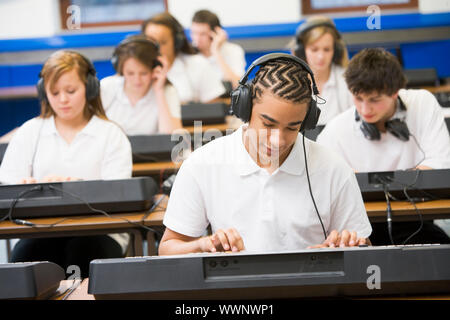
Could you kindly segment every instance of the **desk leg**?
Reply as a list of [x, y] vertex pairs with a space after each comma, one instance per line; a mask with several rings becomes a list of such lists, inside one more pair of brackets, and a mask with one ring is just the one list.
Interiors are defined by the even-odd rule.
[[9, 239], [4, 239], [6, 240], [6, 244], [7, 258], [7, 262], [11, 261], [10, 260], [11, 252], [11, 240]]
[[134, 230], [130, 232], [133, 238], [133, 255], [136, 256], [143, 256], [143, 240], [142, 235], [140, 230]]
[[153, 256], [157, 255], [156, 245], [155, 238], [155, 233], [151, 231], [147, 231], [147, 252], [148, 256]]

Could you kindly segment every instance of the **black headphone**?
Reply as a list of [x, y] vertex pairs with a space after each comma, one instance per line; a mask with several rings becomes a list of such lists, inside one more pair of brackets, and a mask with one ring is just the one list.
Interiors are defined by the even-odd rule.
[[293, 51], [296, 56], [302, 59], [306, 60], [305, 47], [304, 49], [303, 38], [304, 34], [314, 28], [323, 26], [328, 27], [332, 29], [336, 32], [337, 39], [334, 43], [334, 52], [332, 61], [336, 64], [339, 64], [343, 56], [345, 51], [345, 47], [341, 39], [341, 36], [335, 25], [327, 19], [318, 19], [316, 20], [308, 21], [302, 24], [297, 28], [295, 36], [295, 40], [296, 44]]
[[[393, 118], [395, 119], [389, 120], [385, 123], [386, 130], [396, 137], [402, 141], [408, 141], [410, 134], [407, 124], [404, 120], [397, 118]], [[364, 135], [368, 140], [380, 140], [381, 136], [380, 132], [375, 124], [366, 122], [361, 119], [356, 109], [355, 112], [355, 121], [361, 121], [360, 128]], [[401, 111], [406, 111], [406, 107], [400, 97], [398, 97], [399, 107]]]
[[[86, 94], [86, 100], [89, 101], [99, 96], [100, 92], [100, 83], [96, 75], [96, 71], [91, 61], [86, 57], [80, 53], [75, 51], [67, 50], [62, 50], [62, 51], [77, 54], [79, 56], [85, 61], [88, 66], [88, 70], [86, 80], [85, 90]], [[41, 102], [45, 100], [48, 104], [48, 99], [46, 94], [44, 80], [42, 77], [42, 69], [39, 74], [39, 79], [36, 85], [37, 89], [38, 98]], [[53, 54], [50, 57], [57, 53], [61, 51], [58, 51]], [[43, 64], [47, 63], [48, 60]]]
[[[231, 113], [243, 121], [248, 122], [251, 116], [253, 104], [252, 94], [253, 90], [253, 85], [251, 82], [247, 83], [248, 76], [255, 67], [263, 65], [270, 61], [281, 59], [292, 61], [300, 65], [310, 74], [312, 81], [312, 88], [313, 94], [317, 96], [319, 93], [313, 74], [306, 62], [297, 57], [283, 53], [272, 53], [263, 56], [254, 61], [243, 76], [239, 81], [239, 86], [231, 92]], [[311, 130], [315, 128], [320, 115], [321, 110], [317, 107], [317, 103], [312, 97], [305, 118], [302, 123], [300, 129], [302, 133], [306, 130]]]
[[[127, 37], [119, 43], [120, 44], [116, 47], [110, 60], [116, 72], [120, 73], [119, 68], [119, 63], [121, 52], [125, 47], [131, 43], [141, 43], [150, 46], [152, 50], [156, 51], [158, 56], [160, 55], [159, 50], [159, 45], [155, 42], [147, 38], [143, 35], [133, 35]], [[153, 68], [157, 66], [162, 66], [161, 62], [155, 58], [153, 62]]]
[[174, 40], [174, 45], [175, 53], [177, 54], [180, 52], [184, 45], [187, 40], [183, 27], [178, 23], [174, 23], [175, 28], [174, 32], [175, 32], [173, 36]]

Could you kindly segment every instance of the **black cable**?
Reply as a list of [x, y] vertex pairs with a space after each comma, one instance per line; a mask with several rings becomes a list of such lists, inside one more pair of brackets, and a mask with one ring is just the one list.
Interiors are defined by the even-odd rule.
[[388, 189], [386, 184], [384, 184], [384, 190], [386, 201], [387, 206], [386, 210], [387, 216], [387, 225], [389, 238], [392, 245], [395, 245], [392, 234], [392, 211], [390, 202]]
[[402, 244], [403, 245], [404, 245], [412, 238], [422, 230], [423, 226], [423, 217], [420, 211], [417, 207], [414, 201], [410, 198], [408, 194], [407, 195], [406, 186], [403, 190], [404, 193], [409, 202], [414, 206], [415, 210], [419, 216], [420, 220], [420, 225], [418, 229], [405, 240]]
[[314, 205], [315, 210], [319, 219], [321, 225], [325, 240], [325, 242], [327, 238], [327, 234], [326, 232], [321, 218], [316, 204], [315, 200], [313, 196], [310, 180], [308, 168], [306, 153], [305, 142], [305, 136], [304, 134], [302, 139], [303, 143], [303, 147], [305, 166], [306, 172], [309, 190], [312, 201]]
[[[139, 223], [133, 222], [125, 218], [121, 217], [113, 217], [109, 214], [106, 212], [102, 210], [93, 208], [89, 203], [76, 195], [69, 192], [65, 190], [60, 189], [49, 184], [49, 188], [55, 190], [65, 193], [82, 202], [83, 203], [93, 212], [102, 214], [111, 219], [120, 219], [127, 222], [127, 223], [141, 227], [149, 231], [151, 231], [158, 234], [162, 234], [160, 232], [152, 228], [151, 228]], [[156, 205], [151, 208], [156, 208]], [[66, 218], [69, 219], [71, 218]]]
[[423, 154], [423, 158], [412, 168], [406, 170], [415, 170], [417, 167], [418, 166], [426, 159], [426, 156], [424, 151], [418, 142], [416, 138], [413, 134], [410, 133], [410, 136], [413, 137], [414, 140], [417, 146], [422, 153]]
[[0, 221], [3, 221], [7, 219], [7, 218], [13, 223], [21, 225], [26, 225], [30, 226], [33, 225], [32, 223], [24, 220], [18, 219], [13, 219], [13, 212], [15, 207], [20, 199], [24, 198], [25, 195], [32, 192], [37, 191], [42, 191], [44, 186], [40, 185], [36, 185], [38, 186], [30, 187], [30, 188], [23, 191], [13, 200], [11, 204], [8, 212], [5, 216], [0, 219]]

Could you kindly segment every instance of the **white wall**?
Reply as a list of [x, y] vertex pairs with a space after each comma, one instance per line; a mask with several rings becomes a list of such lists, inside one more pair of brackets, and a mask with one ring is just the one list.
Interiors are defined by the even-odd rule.
[[419, 11], [422, 13], [430, 13], [445, 12], [449, 12], [450, 10], [450, 0], [419, 0]]
[[[186, 27], [190, 26], [191, 18], [195, 11], [205, 8], [209, 9], [218, 14], [223, 26], [265, 24], [298, 22], [301, 18], [301, 0], [177, 0], [167, 0], [170, 12]], [[50, 36], [61, 32], [59, 12], [59, 0], [0, 0], [0, 39], [43, 37]], [[424, 13], [450, 12], [450, 0], [419, 0], [419, 12]]]
[[181, 0], [168, 0], [168, 9], [180, 22], [185, 27], [189, 27], [191, 22], [192, 17], [195, 12], [200, 9], [208, 9], [216, 13], [224, 26], [237, 25], [250, 25], [261, 24], [284, 23], [295, 22], [300, 20], [300, 0], [278, 0], [280, 5], [276, 5], [278, 1], [272, 0]]
[[0, 39], [17, 38], [26, 38], [50, 36], [60, 32], [59, 4], [59, 0], [0, 0]]

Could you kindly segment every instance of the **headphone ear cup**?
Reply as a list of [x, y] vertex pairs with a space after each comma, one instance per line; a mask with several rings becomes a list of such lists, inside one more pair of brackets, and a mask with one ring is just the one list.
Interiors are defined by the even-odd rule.
[[96, 76], [90, 73], [87, 75], [86, 92], [86, 100], [89, 101], [95, 98], [99, 95], [100, 91], [100, 82]]
[[342, 40], [338, 39], [335, 43], [334, 49], [333, 60], [334, 63], [340, 65], [341, 62], [344, 54], [345, 49], [345, 45]]
[[317, 103], [316, 101], [312, 99], [309, 106], [307, 113], [305, 117], [300, 128], [300, 132], [303, 133], [307, 130], [311, 130], [315, 129], [320, 116], [321, 110], [317, 107]]
[[116, 49], [113, 54], [110, 61], [114, 68], [116, 72], [120, 72], [118, 70], [118, 56], [116, 51], [118, 50]]
[[378, 129], [374, 124], [368, 123], [364, 121], [361, 121], [361, 123], [360, 128], [364, 135], [368, 140], [379, 140], [381, 139], [381, 135]]
[[249, 122], [251, 116], [252, 108], [252, 92], [253, 86], [250, 82], [246, 84], [241, 84], [235, 89], [231, 92], [231, 110], [233, 114], [244, 122]]
[[297, 39], [296, 42], [296, 44], [294, 48], [294, 53], [297, 57], [306, 61], [306, 56], [305, 52], [304, 47], [301, 41]]
[[175, 36], [174, 43], [175, 52], [178, 53], [182, 49], [185, 39], [184, 30], [178, 30]]
[[44, 101], [48, 101], [47, 98], [45, 90], [44, 82], [43, 78], [40, 77], [36, 85], [38, 97], [39, 101], [43, 102]]

